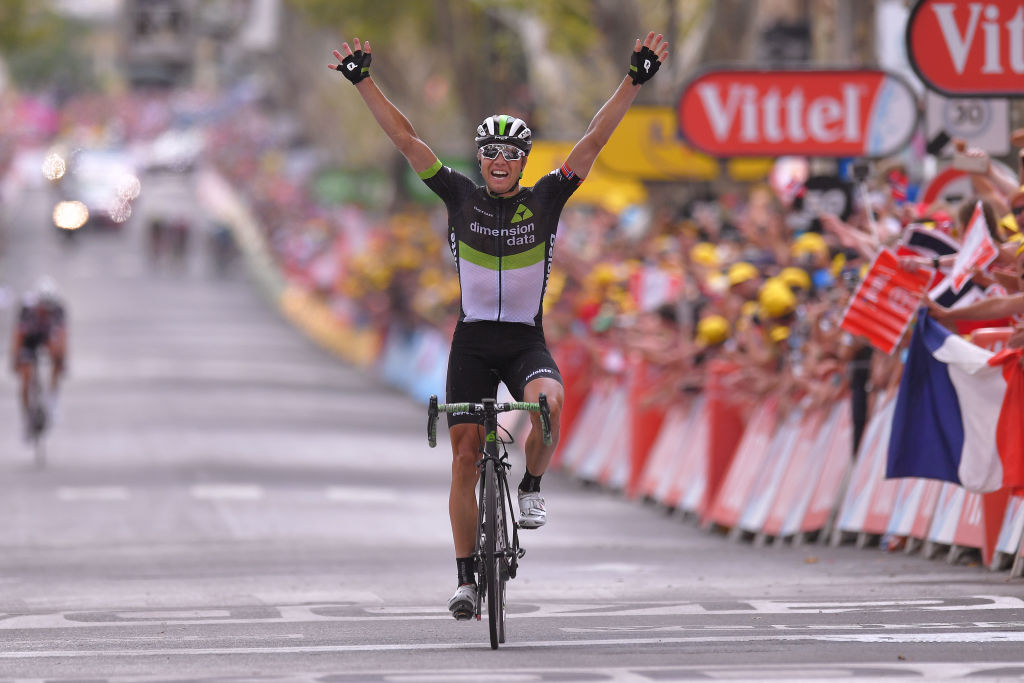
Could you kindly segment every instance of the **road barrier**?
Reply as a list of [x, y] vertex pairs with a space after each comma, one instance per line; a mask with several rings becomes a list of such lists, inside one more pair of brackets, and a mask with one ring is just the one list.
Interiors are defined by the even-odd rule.
[[[626, 445], [640, 422], [630, 408], [630, 387], [636, 372], [602, 378], [591, 387], [572, 429], [562, 445], [560, 467], [577, 479], [618, 491], [627, 480], [636, 483], [627, 493], [699, 520], [704, 528], [759, 545], [786, 542], [797, 545], [817, 539], [835, 544], [853, 543], [862, 548], [879, 546], [890, 553], [901, 549], [954, 563], [976, 560], [994, 571], [1010, 571], [1011, 576], [1024, 575], [1024, 497], [1010, 496], [1008, 491], [978, 495], [952, 483], [921, 479], [884, 479], [895, 402], [895, 390], [877, 396], [856, 455], [852, 453], [853, 430], [849, 398], [822, 407], [807, 401], [789, 408], [780, 397], [768, 396], [731, 427], [735, 445], [731, 452], [713, 454], [712, 434], [723, 431], [715, 422], [723, 414], [711, 409], [719, 398], [710, 391], [682, 398], [667, 408], [647, 451], [641, 458]], [[716, 458], [723, 469], [720, 485], [709, 492], [710, 471]], [[744, 413], [736, 405], [728, 420]]]

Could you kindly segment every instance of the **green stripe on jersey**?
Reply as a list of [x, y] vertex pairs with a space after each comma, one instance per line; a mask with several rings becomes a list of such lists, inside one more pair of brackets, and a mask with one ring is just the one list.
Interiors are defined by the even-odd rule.
[[534, 265], [544, 260], [544, 244], [542, 243], [527, 251], [503, 257], [502, 265], [504, 270], [510, 270], [522, 268]]
[[478, 251], [461, 241], [459, 243], [459, 257], [475, 265], [493, 270], [498, 270], [498, 258], [494, 256]]
[[441, 169], [443, 165], [440, 160], [436, 160], [434, 164], [429, 168], [423, 171], [418, 173], [418, 175], [422, 180], [426, 180], [431, 178]]
[[[540, 244], [525, 252], [503, 256], [500, 261], [501, 270], [512, 270], [531, 266], [544, 261], [544, 244]], [[499, 270], [499, 261], [498, 257], [481, 252], [460, 241], [459, 246], [459, 257], [472, 264], [492, 270]]]

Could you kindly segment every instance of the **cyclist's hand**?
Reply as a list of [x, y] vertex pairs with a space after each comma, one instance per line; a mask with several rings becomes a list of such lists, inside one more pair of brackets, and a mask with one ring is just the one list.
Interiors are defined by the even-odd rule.
[[629, 71], [627, 75], [631, 77], [633, 85], [641, 85], [651, 79], [660, 67], [661, 63], [668, 59], [668, 43], [663, 41], [663, 36], [652, 31], [647, 36], [643, 43], [637, 38], [634, 49], [631, 55]]
[[337, 70], [347, 79], [355, 85], [369, 76], [369, 67], [372, 60], [371, 46], [368, 40], [362, 45], [357, 37], [353, 39], [354, 52], [347, 42], [343, 43], [341, 51], [333, 50], [334, 57], [339, 60], [340, 64], [330, 64], [330, 68]]

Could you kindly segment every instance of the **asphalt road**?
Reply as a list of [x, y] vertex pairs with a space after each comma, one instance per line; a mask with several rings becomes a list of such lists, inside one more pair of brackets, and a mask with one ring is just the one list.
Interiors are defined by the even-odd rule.
[[[119, 234], [80, 234], [73, 248], [59, 240], [47, 219], [52, 196], [38, 188], [4, 207], [0, 281], [20, 289], [44, 271], [55, 277], [67, 295], [71, 314], [70, 370], [43, 470], [22, 441], [11, 376], [0, 383], [0, 486], [0, 679], [149, 680], [486, 681], [660, 681], [706, 679], [913, 678], [1024, 677], [1024, 583], [984, 569], [850, 547], [753, 547], [699, 531], [692, 524], [639, 503], [585, 488], [555, 473], [545, 478], [549, 526], [522, 534], [527, 553], [509, 591], [508, 644], [495, 653], [488, 648], [486, 622], [455, 623], [444, 609], [455, 582], [446, 506], [449, 459], [446, 442], [433, 451], [425, 445], [423, 407], [315, 347], [285, 323], [242, 275], [214, 278], [199, 252], [183, 270], [147, 261], [138, 222]], [[10, 307], [0, 312], [0, 334], [9, 339]], [[512, 477], [521, 476], [522, 460], [516, 457]]]

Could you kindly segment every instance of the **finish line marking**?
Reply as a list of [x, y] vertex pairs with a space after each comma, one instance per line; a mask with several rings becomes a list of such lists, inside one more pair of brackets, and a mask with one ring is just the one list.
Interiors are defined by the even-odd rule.
[[[632, 645], [678, 645], [707, 643], [815, 641], [824, 642], [909, 644], [938, 643], [983, 644], [1024, 642], [1024, 631], [996, 631], [979, 633], [837, 634], [768, 635], [722, 636], [679, 638], [626, 638], [552, 641], [529, 641], [518, 643], [507, 643], [504, 647], [510, 649], [593, 647]], [[336, 654], [358, 652], [393, 652], [454, 650], [480, 647], [479, 643], [460, 642], [456, 643], [425, 643], [274, 647], [205, 648], [154, 648], [134, 650], [64, 650], [0, 652], [0, 660], [29, 659], [130, 657], [228, 655]]]

